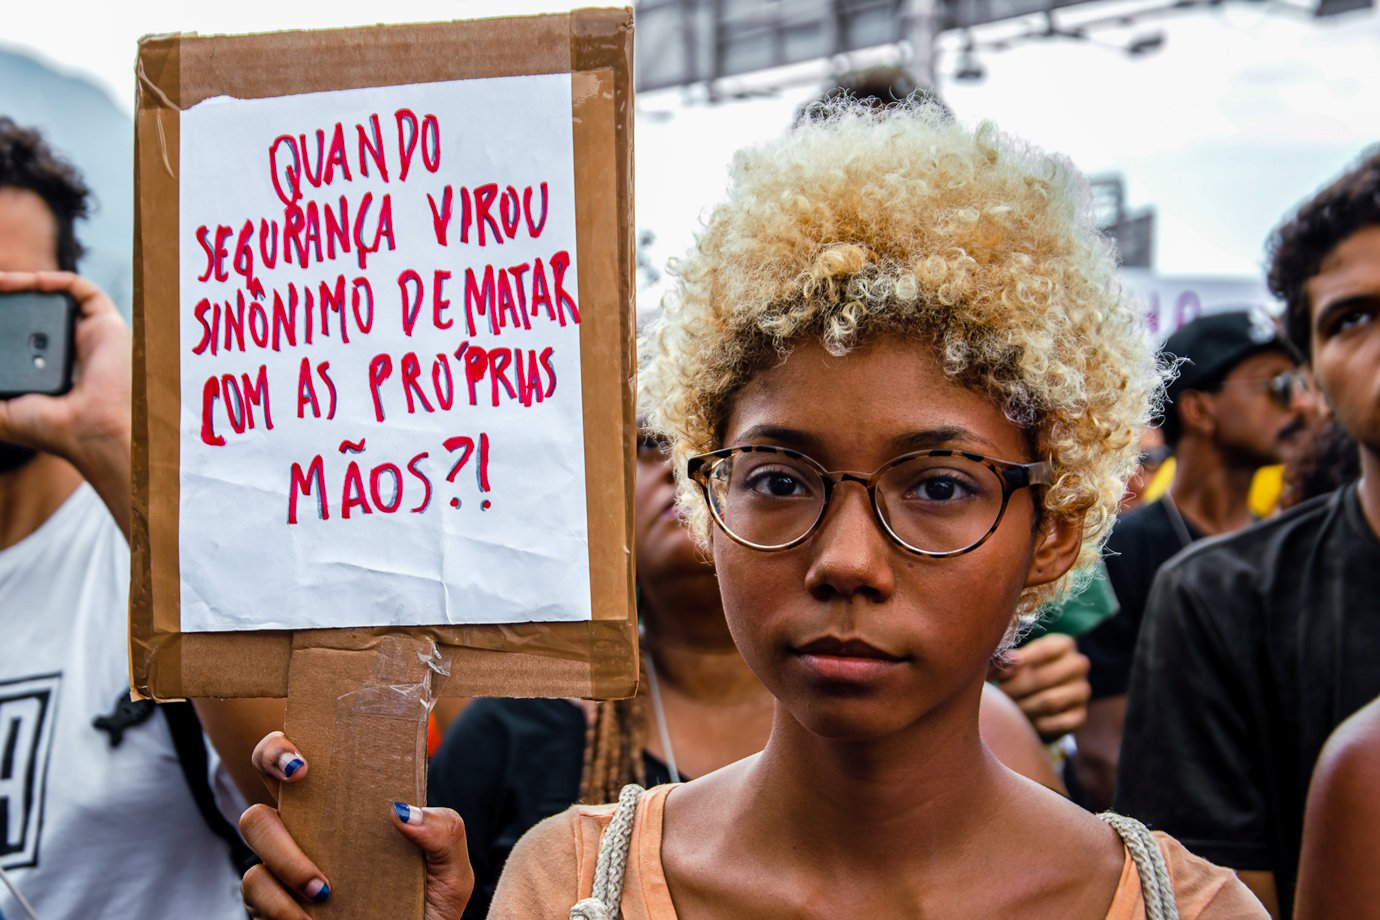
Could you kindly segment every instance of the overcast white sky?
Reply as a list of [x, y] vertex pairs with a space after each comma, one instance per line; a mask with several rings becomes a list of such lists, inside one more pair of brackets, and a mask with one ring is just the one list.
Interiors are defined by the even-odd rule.
[[[1157, 268], [1165, 274], [1250, 275], [1259, 271], [1263, 239], [1284, 212], [1380, 137], [1380, 14], [1372, 11], [1316, 22], [1281, 5], [1231, 0], [1214, 10], [1187, 10], [1100, 34], [1109, 42], [1137, 31], [1164, 30], [1163, 49], [1135, 60], [1104, 44], [1060, 39], [1020, 42], [1007, 50], [980, 53], [987, 75], [978, 83], [954, 82], [955, 52], [940, 55], [940, 91], [963, 120], [991, 118], [1005, 129], [1070, 156], [1087, 172], [1124, 172], [1132, 204], [1158, 208]], [[234, 32], [480, 17], [565, 10], [581, 4], [542, 0], [394, 0], [386, 5], [340, 0], [331, 4], [244, 0], [231, 4], [188, 3], [183, 0], [78, 1], [10, 4], [0, 43], [35, 53], [66, 70], [87, 74], [106, 86], [127, 111], [133, 107], [133, 63], [140, 34], [177, 31]], [[644, 95], [639, 102], [636, 164], [639, 226], [658, 234], [651, 256], [659, 262], [687, 247], [701, 210], [722, 192], [732, 150], [778, 133], [813, 87], [800, 84], [767, 98], [710, 107], [677, 90]], [[958, 36], [945, 35], [940, 48], [953, 49]], [[1089, 3], [1078, 15], [1107, 8]]]

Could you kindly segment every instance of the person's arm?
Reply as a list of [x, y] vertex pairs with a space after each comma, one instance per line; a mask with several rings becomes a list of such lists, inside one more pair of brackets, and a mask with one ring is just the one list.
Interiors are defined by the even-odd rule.
[[[257, 803], [246, 810], [239, 821], [243, 838], [264, 862], [246, 872], [241, 885], [245, 903], [253, 915], [267, 920], [308, 920], [301, 904], [324, 901], [330, 897], [329, 880], [299, 848], [283, 824], [276, 809]], [[464, 826], [458, 814], [450, 809], [391, 804], [378, 820], [389, 820], [398, 832], [420, 848], [425, 857], [425, 913], [427, 920], [460, 920], [474, 882], [466, 854]], [[301, 781], [310, 770], [304, 755], [278, 731], [263, 738], [253, 753], [253, 764], [276, 799], [280, 784]], [[294, 764], [291, 777], [283, 770], [287, 764]]]
[[247, 803], [274, 804], [275, 798], [263, 781], [252, 760], [252, 752], [265, 735], [283, 729], [286, 701], [279, 699], [199, 699], [193, 701], [204, 731], [217, 751], [226, 770]]
[[990, 684], [984, 684], [979, 714], [979, 726], [982, 739], [992, 753], [1008, 768], [1063, 795], [1067, 792], [1053, 767], [1035, 730], [1017, 705], [1000, 690]]
[[1333, 918], [1380, 918], [1380, 860], [1375, 843], [1380, 814], [1380, 699], [1359, 711], [1335, 730], [1319, 758], [1310, 786], [1305, 814], [1295, 906], [1295, 920], [1329, 920]]
[[68, 293], [77, 301], [79, 310], [75, 336], [73, 387], [61, 397], [31, 394], [0, 400], [0, 440], [26, 445], [67, 459], [98, 493], [128, 540], [130, 531], [131, 345], [129, 329], [108, 297], [95, 284], [69, 272], [0, 272], [0, 291], [13, 292], [31, 290]]
[[1007, 653], [1000, 667], [993, 668], [990, 675], [1000, 689], [1016, 703], [1043, 740], [1050, 741], [1079, 728], [1085, 722], [1091, 689], [1088, 681], [1089, 661], [1078, 650], [1074, 639], [1068, 635], [1049, 633]]

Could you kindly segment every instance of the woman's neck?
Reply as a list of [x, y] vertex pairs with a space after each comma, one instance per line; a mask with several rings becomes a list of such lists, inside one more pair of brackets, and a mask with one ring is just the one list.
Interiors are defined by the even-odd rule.
[[825, 738], [811, 732], [779, 706], [768, 746], [753, 766], [744, 809], [762, 819], [758, 827], [798, 835], [831, 852], [819, 854], [825, 861], [877, 865], [893, 863], [897, 852], [922, 853], [934, 839], [943, 839], [947, 848], [959, 844], [991, 818], [993, 809], [1000, 809], [1002, 782], [1011, 778], [983, 745], [978, 728], [979, 691], [955, 700], [900, 733], [874, 741], [847, 741]]

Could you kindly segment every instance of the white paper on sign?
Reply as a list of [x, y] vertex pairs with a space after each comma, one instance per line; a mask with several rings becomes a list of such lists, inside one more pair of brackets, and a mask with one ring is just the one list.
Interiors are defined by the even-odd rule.
[[180, 512], [181, 627], [184, 632], [590, 620], [570, 75], [555, 74], [351, 90], [257, 100], [211, 99], [180, 114]]

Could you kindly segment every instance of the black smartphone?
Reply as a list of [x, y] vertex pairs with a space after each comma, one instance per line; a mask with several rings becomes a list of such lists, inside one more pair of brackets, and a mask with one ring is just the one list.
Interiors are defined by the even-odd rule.
[[77, 306], [75, 300], [65, 293], [27, 291], [0, 293], [0, 399], [30, 393], [57, 395], [67, 392], [71, 386]]

